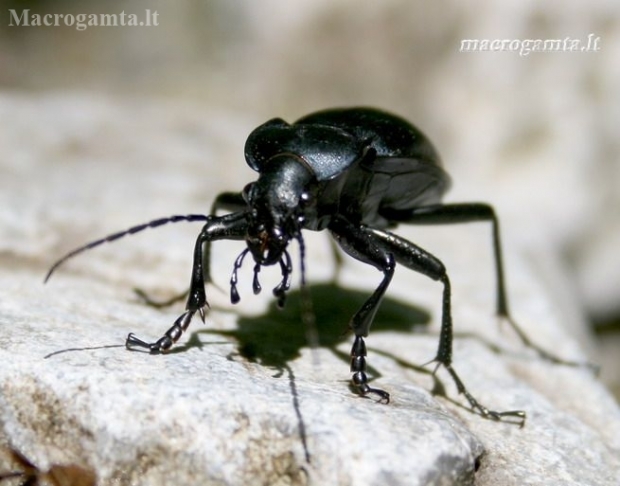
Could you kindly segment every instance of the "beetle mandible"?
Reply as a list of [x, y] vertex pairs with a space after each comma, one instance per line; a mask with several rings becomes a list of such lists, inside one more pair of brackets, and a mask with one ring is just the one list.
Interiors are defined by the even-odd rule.
[[[286, 248], [292, 239], [300, 244], [303, 286], [304, 251], [302, 230], [328, 230], [346, 254], [379, 270], [383, 275], [380, 284], [350, 320], [349, 326], [354, 335], [350, 367], [353, 385], [361, 395], [374, 394], [387, 403], [391, 397], [386, 391], [369, 386], [366, 370], [366, 347], [364, 339], [368, 335], [373, 319], [398, 263], [443, 284], [443, 303], [438, 350], [434, 361], [449, 372], [459, 391], [482, 416], [498, 420], [504, 417], [526, 418], [523, 411], [496, 412], [480, 404], [468, 391], [452, 365], [452, 330], [450, 281], [444, 264], [429, 252], [389, 230], [400, 223], [421, 224], [444, 224], [482, 221], [491, 222], [497, 294], [496, 313], [510, 323], [524, 343], [551, 360], [561, 361], [533, 344], [510, 317], [505, 287], [498, 220], [492, 206], [482, 203], [442, 204], [441, 199], [451, 183], [431, 142], [415, 127], [400, 117], [370, 107], [320, 110], [290, 124], [278, 118], [265, 122], [250, 134], [245, 145], [245, 160], [259, 175], [239, 193], [224, 192], [216, 197], [209, 215], [191, 214], [158, 219], [94, 241], [67, 254], [51, 267], [44, 281], [67, 259], [88, 249], [146, 229], [180, 221], [200, 221], [205, 223], [196, 241], [186, 310], [159, 340], [149, 343], [128, 334], [126, 348], [143, 348], [155, 354], [169, 350], [187, 328], [197, 312], [204, 322], [207, 301], [204, 282], [210, 282], [210, 244], [217, 240], [245, 240], [247, 246], [235, 262], [230, 284], [231, 302], [238, 302], [237, 272], [248, 252], [255, 261], [253, 287], [255, 294], [260, 291], [258, 272], [262, 266], [281, 265], [282, 279], [273, 291], [281, 306], [290, 285], [291, 260]], [[231, 212], [222, 216], [216, 215], [221, 209]]]

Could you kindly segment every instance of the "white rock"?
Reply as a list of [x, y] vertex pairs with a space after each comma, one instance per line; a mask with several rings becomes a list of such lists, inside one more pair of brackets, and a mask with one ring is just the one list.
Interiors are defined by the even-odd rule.
[[[367, 345], [375, 383], [393, 394], [389, 406], [359, 398], [348, 389], [350, 337], [341, 337], [349, 316], [378, 283], [378, 272], [347, 260], [336, 285], [329, 283], [333, 266], [325, 235], [308, 236], [308, 265], [322, 347], [310, 350], [293, 296], [287, 310], [275, 313], [268, 295], [253, 297], [247, 283], [251, 268], [242, 269], [242, 303], [232, 309], [225, 294], [209, 287], [211, 310], [205, 328], [197, 318], [174, 352], [164, 356], [127, 352], [122, 344], [130, 331], [145, 339], [156, 339], [171, 325], [183, 306], [159, 311], [140, 304], [130, 290], [137, 285], [170, 296], [186, 286], [196, 226], [180, 225], [95, 250], [69, 263], [44, 287], [41, 281], [50, 263], [68, 249], [105, 234], [154, 217], [177, 213], [206, 211], [217, 191], [239, 189], [253, 177], [243, 164], [241, 145], [252, 126], [232, 115], [230, 139], [239, 141], [235, 155], [214, 143], [214, 119], [181, 107], [161, 106], [154, 100], [127, 106], [111, 99], [99, 104], [86, 97], [38, 98], [0, 97], [0, 110], [10, 110], [15, 121], [0, 148], [3, 239], [0, 243], [3, 270], [0, 277], [0, 438], [45, 471], [55, 464], [77, 464], [96, 471], [100, 484], [467, 484], [500, 485], [616, 485], [620, 480], [620, 413], [613, 399], [587, 369], [548, 364], [523, 347], [508, 328], [501, 333], [492, 315], [494, 294], [488, 229], [476, 227], [404, 228], [400, 232], [445, 259], [453, 282], [455, 333], [454, 365], [473, 394], [485, 405], [500, 410], [524, 409], [529, 414], [525, 427], [485, 420], [471, 412], [443, 369], [438, 374], [449, 398], [432, 396], [431, 367], [419, 367], [434, 357], [437, 345], [441, 291], [440, 285], [399, 268]], [[578, 341], [563, 326], [565, 320], [581, 321], [572, 308], [555, 305], [558, 289], [563, 274], [547, 254], [525, 257], [506, 241], [507, 270], [513, 312], [531, 338], [566, 359], [583, 360], [589, 345], [583, 327]], [[240, 244], [215, 244], [215, 279], [224, 290]], [[264, 287], [277, 283], [278, 274], [261, 272]], [[204, 160], [226, 163], [226, 174]], [[541, 261], [546, 261], [545, 280], [540, 279]], [[178, 147], [194, 147], [179, 155]]]

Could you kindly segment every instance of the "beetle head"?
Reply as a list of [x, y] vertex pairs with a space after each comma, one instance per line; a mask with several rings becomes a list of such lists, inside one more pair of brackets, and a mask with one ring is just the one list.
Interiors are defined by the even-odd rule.
[[299, 157], [291, 154], [281, 154], [270, 159], [261, 170], [258, 181], [247, 185], [243, 192], [244, 197], [250, 208], [248, 215], [248, 227], [246, 241], [256, 263], [260, 265], [271, 265], [280, 261], [291, 238], [300, 239], [301, 231], [305, 220], [313, 206], [311, 190], [314, 174]]

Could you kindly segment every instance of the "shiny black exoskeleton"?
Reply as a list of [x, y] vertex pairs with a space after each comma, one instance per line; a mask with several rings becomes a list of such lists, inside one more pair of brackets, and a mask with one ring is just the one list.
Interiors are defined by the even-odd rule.
[[[254, 260], [254, 292], [260, 292], [258, 273], [261, 266], [280, 265], [283, 279], [273, 290], [281, 305], [290, 284], [291, 260], [286, 247], [292, 239], [298, 241], [301, 251], [303, 284], [303, 247], [302, 230], [328, 230], [343, 250], [352, 257], [373, 266], [384, 274], [380, 284], [349, 322], [355, 337], [351, 352], [352, 382], [362, 395], [374, 393], [387, 402], [390, 394], [382, 390], [370, 387], [366, 373], [366, 349], [364, 338], [368, 335], [374, 316], [398, 263], [443, 284], [443, 309], [438, 351], [434, 361], [445, 367], [473, 408], [484, 416], [496, 419], [509, 415], [523, 421], [525, 414], [520, 411], [495, 412], [483, 406], [468, 392], [452, 366], [452, 333], [450, 280], [442, 262], [425, 250], [389, 231], [399, 223], [422, 224], [440, 224], [485, 221], [491, 222], [497, 285], [497, 313], [511, 323], [523, 341], [547, 357], [554, 358], [532, 344], [509, 316], [503, 274], [498, 221], [491, 206], [481, 203], [441, 204], [441, 199], [449, 185], [449, 179], [433, 146], [421, 132], [401, 118], [375, 108], [328, 109], [309, 115], [291, 124], [279, 119], [273, 119], [255, 129], [248, 138], [245, 147], [245, 160], [258, 174], [258, 179], [245, 187], [241, 193], [222, 193], [215, 199], [210, 215], [175, 216], [150, 222], [93, 242], [70, 253], [56, 263], [49, 271], [46, 280], [63, 261], [80, 252], [147, 228], [178, 221], [205, 221], [196, 241], [190, 287], [186, 310], [159, 340], [149, 344], [129, 334], [126, 344], [128, 348], [147, 348], [152, 354], [168, 350], [187, 328], [196, 312], [204, 320], [207, 304], [205, 282], [210, 280], [210, 243], [216, 240], [245, 240], [247, 247], [235, 261], [231, 282], [231, 301], [238, 302], [237, 272], [249, 252]], [[229, 214], [218, 216], [220, 210], [229, 210]]]

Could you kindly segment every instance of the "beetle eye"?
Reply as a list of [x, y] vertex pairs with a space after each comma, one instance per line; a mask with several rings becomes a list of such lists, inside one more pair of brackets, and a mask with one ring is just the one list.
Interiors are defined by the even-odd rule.
[[300, 205], [305, 206], [307, 206], [311, 204], [313, 199], [312, 194], [308, 192], [303, 192], [300, 197]]

